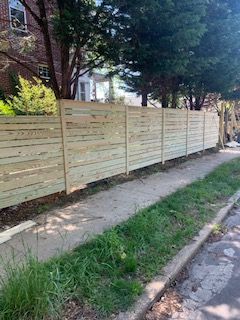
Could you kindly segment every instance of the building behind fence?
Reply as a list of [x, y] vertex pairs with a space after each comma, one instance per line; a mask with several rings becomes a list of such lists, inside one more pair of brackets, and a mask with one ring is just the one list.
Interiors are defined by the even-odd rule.
[[219, 122], [218, 115], [214, 113], [180, 110], [130, 107], [91, 103], [82, 103], [63, 99], [60, 103], [61, 109], [61, 117], [30, 116], [0, 117], [0, 209], [65, 190], [68, 193], [79, 188], [81, 185], [155, 164], [194, 153], [217, 146], [219, 131]]

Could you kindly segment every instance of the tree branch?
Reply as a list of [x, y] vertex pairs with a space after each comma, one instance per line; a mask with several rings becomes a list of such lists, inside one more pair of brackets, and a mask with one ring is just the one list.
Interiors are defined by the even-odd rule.
[[[41, 30], [40, 27], [36, 27], [35, 25], [31, 24], [28, 23], [27, 26], [30, 27], [35, 30], [40, 31]], [[6, 23], [10, 24], [11, 21], [8, 19], [4, 19], [0, 17], [0, 22]], [[14, 32], [13, 29], [12, 32]], [[7, 31], [6, 29], [5, 31]]]
[[43, 25], [42, 24], [42, 21], [40, 17], [35, 13], [27, 3], [26, 0], [19, 0], [20, 2], [32, 16], [35, 19], [39, 26]]
[[13, 56], [12, 56], [6, 52], [2, 51], [0, 51], [0, 55], [1, 54], [5, 56], [9, 59], [20, 65], [24, 68], [29, 71], [35, 76], [39, 78], [39, 74], [36, 72], [30, 67], [22, 61]]

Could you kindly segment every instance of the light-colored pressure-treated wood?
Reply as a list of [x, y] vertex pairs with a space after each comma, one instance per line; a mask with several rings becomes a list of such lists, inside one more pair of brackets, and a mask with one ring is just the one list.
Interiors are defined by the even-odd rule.
[[69, 169], [68, 177], [70, 182], [70, 188], [73, 189], [79, 188], [82, 184], [93, 182], [113, 175], [125, 172], [127, 167], [126, 162], [126, 111], [124, 107], [113, 105], [109, 105], [90, 103], [78, 103], [70, 101], [63, 101], [64, 108], [63, 115], [66, 125], [66, 142], [67, 146], [65, 152], [67, 156]]
[[16, 117], [0, 117], [0, 208], [18, 204], [22, 202], [51, 194], [56, 192], [65, 190], [63, 168], [63, 150], [61, 132], [61, 123], [59, 117], [44, 117], [18, 116]]
[[145, 108], [108, 104], [84, 103], [75, 101], [63, 100], [60, 102], [61, 112], [59, 117], [30, 116], [0, 117], [0, 208], [6, 207], [62, 191], [70, 192], [83, 185], [113, 176], [162, 162], [214, 147], [218, 143], [219, 129], [219, 116], [215, 113], [208, 113], [184, 110]]

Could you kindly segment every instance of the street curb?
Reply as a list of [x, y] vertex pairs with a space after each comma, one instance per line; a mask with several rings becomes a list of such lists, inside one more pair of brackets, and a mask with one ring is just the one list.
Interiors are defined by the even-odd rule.
[[195, 255], [209, 237], [212, 232], [215, 225], [221, 223], [225, 219], [229, 212], [234, 206], [236, 202], [240, 197], [240, 189], [228, 200], [227, 205], [218, 212], [215, 218], [200, 231], [198, 236], [194, 238], [192, 243], [184, 247], [163, 270], [163, 275], [157, 277], [145, 287], [144, 293], [140, 297], [131, 310], [127, 312], [123, 312], [114, 318], [114, 320], [141, 320], [145, 315], [147, 311], [155, 302], [159, 300], [166, 290], [188, 263]]

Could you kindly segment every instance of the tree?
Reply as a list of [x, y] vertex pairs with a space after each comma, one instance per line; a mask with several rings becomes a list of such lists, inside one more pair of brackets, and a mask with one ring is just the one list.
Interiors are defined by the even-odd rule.
[[114, 4], [119, 8], [119, 12], [122, 16], [122, 26], [125, 42], [120, 54], [121, 64], [118, 70], [131, 89], [143, 96], [142, 106], [147, 104], [147, 97], [149, 94], [156, 98], [160, 97], [164, 106], [168, 106], [167, 97], [172, 88], [178, 87], [182, 77], [185, 73], [191, 56], [192, 48], [198, 45], [205, 30], [204, 24], [201, 20], [205, 13], [207, 1], [203, 0], [192, 1], [186, 0], [179, 1], [175, 0], [170, 1], [162, 0], [140, 0], [137, 6], [131, 1], [114, 0]]
[[[35, 21], [42, 35], [51, 79], [50, 84], [57, 98], [67, 98], [74, 99], [75, 97], [79, 77], [91, 71], [95, 68], [103, 65], [106, 61], [110, 62], [116, 53], [116, 33], [111, 32], [113, 25], [113, 11], [103, 0], [100, 5], [96, 5], [94, 0], [82, 0], [78, 1], [72, 0], [36, 0], [34, 5], [30, 5], [28, 0], [19, 0]], [[62, 74], [60, 82], [58, 81], [53, 50], [54, 43], [53, 38], [53, 34], [60, 53], [61, 72]], [[28, 65], [9, 53], [5, 45], [5, 50], [0, 49], [0, 53], [29, 69]]]
[[239, 35], [240, 25], [240, 6], [239, 1], [233, 0], [211, 0], [209, 4], [205, 15], [203, 21], [206, 26], [206, 31], [201, 40], [200, 44], [193, 49], [193, 53], [188, 67], [188, 71], [185, 75], [183, 80], [185, 93], [188, 99], [191, 109], [200, 110], [208, 93], [214, 93], [219, 94], [224, 98], [230, 99], [231, 91], [238, 86], [240, 78], [240, 39]]

